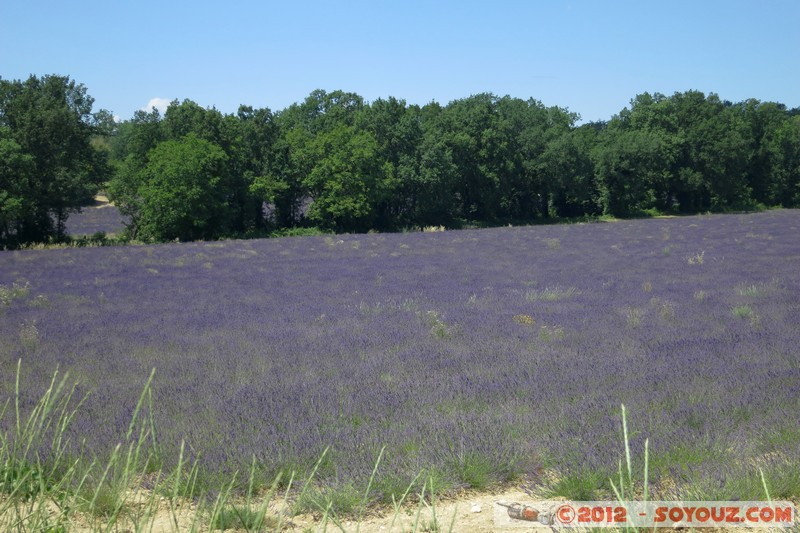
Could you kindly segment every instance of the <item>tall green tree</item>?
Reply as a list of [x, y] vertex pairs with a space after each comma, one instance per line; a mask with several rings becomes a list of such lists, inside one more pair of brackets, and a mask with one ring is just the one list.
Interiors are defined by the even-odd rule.
[[226, 209], [225, 192], [220, 186], [223, 182], [228, 158], [219, 146], [190, 133], [179, 140], [164, 141], [155, 147], [148, 156], [148, 163], [141, 172], [137, 194], [141, 202], [137, 230], [140, 237], [156, 241], [209, 239], [225, 235], [230, 231], [229, 213]]
[[115, 171], [107, 186], [108, 198], [113, 201], [126, 220], [127, 231], [130, 237], [137, 238], [140, 224], [142, 205], [140, 190], [143, 184], [144, 170], [148, 163], [150, 153], [165, 137], [161, 122], [162, 117], [157, 109], [153, 108], [150, 112], [139, 110], [135, 112], [133, 118], [119, 125], [118, 132], [113, 138], [111, 144], [112, 159], [115, 163]]
[[375, 207], [376, 215], [375, 226], [380, 229], [393, 229], [412, 225], [414, 188], [415, 179], [419, 172], [420, 154], [423, 132], [419, 106], [408, 106], [404, 100], [389, 97], [388, 99], [379, 99], [364, 107], [357, 119], [357, 128], [368, 132], [373, 135], [377, 144], [377, 158], [384, 164], [386, 193], [383, 200]]
[[488, 220], [497, 219], [499, 212], [499, 197], [500, 177], [497, 172], [495, 155], [493, 151], [496, 134], [494, 130], [496, 115], [495, 103], [496, 97], [488, 92], [452, 102], [444, 109], [441, 119], [441, 135], [453, 157], [453, 161], [457, 165], [459, 177], [455, 192], [459, 196], [461, 216], [471, 220]]
[[769, 184], [770, 188], [768, 194], [773, 203], [788, 207], [800, 207], [800, 113], [788, 118], [775, 132], [769, 141], [768, 149], [774, 161], [774, 177]]
[[400, 174], [400, 191], [403, 203], [407, 210], [406, 215], [401, 220], [403, 226], [419, 226], [444, 225], [452, 227], [457, 219], [461, 217], [462, 203], [457, 188], [459, 176], [459, 169], [456, 163], [449, 132], [444, 119], [444, 107], [435, 101], [419, 108], [415, 107], [409, 109], [409, 114], [421, 130], [421, 136], [412, 155], [406, 158]]
[[530, 219], [540, 216], [548, 216], [548, 199], [554, 192], [555, 183], [546, 179], [542, 158], [549, 142], [569, 132], [578, 116], [560, 108], [547, 108], [535, 99], [525, 100], [508, 97], [499, 98], [487, 92], [452, 102], [444, 109], [439, 121], [437, 137], [443, 140], [458, 168], [459, 179], [455, 185], [455, 193], [459, 199], [461, 216], [469, 219], [487, 221]]
[[12, 138], [10, 129], [4, 126], [0, 126], [0, 247], [4, 244], [11, 245], [18, 244], [17, 239], [20, 224], [25, 220], [31, 218], [36, 192], [32, 189], [34, 181], [34, 162], [32, 156], [24, 152], [19, 144]]
[[592, 154], [598, 143], [599, 132], [594, 125], [589, 124], [556, 136], [548, 142], [545, 150], [540, 159], [541, 163], [540, 168], [549, 190], [548, 213], [553, 216], [564, 217], [574, 217], [599, 214], [601, 207], [600, 191], [595, 178], [595, 169]]
[[654, 206], [656, 184], [664, 180], [670, 164], [668, 145], [657, 131], [638, 131], [621, 127], [613, 120], [594, 151], [595, 168], [600, 196], [600, 202], [604, 213], [616, 216], [629, 216], [634, 215]]
[[165, 133], [161, 123], [162, 117], [159, 111], [154, 108], [149, 111], [137, 110], [131, 119], [119, 124], [111, 143], [112, 157], [117, 161], [123, 161], [129, 159], [132, 166], [138, 169], [146, 165], [148, 152], [154, 148], [158, 143], [166, 139]]
[[[26, 176], [26, 185], [14, 187], [17, 192], [25, 195], [23, 210], [14, 209], [13, 223], [7, 223], [6, 241], [25, 242], [45, 240], [52, 237], [61, 238], [65, 233], [65, 223], [69, 214], [75, 212], [92, 197], [107, 174], [107, 167], [103, 155], [92, 147], [92, 139], [96, 132], [92, 110], [93, 101], [84, 86], [64, 76], [51, 75], [42, 77], [31, 76], [25, 81], [0, 80], [0, 127], [7, 128], [3, 136], [13, 141], [18, 148], [7, 145], [6, 150], [17, 151], [30, 157], [32, 171]], [[10, 209], [2, 217], [8, 221], [12, 216]]]
[[307, 216], [318, 225], [338, 231], [367, 231], [373, 227], [377, 213], [375, 208], [389, 193], [387, 182], [387, 169], [377, 157], [378, 147], [373, 135], [367, 132], [357, 132], [351, 127], [342, 125], [329, 131], [317, 135], [307, 149], [308, 156], [315, 162], [303, 182], [312, 200]]
[[[236, 181], [233, 185], [234, 195], [234, 204], [238, 206], [237, 226], [243, 229], [264, 229], [267, 225], [267, 219], [264, 207], [265, 203], [274, 205], [277, 191], [270, 190], [268, 177], [273, 174], [278, 127], [273, 113], [267, 108], [255, 109], [249, 106], [239, 106], [235, 122], [237, 134], [236, 142], [232, 148], [232, 155], [237, 163], [232, 173]], [[232, 117], [228, 117], [228, 122], [233, 126]]]
[[770, 102], [761, 102], [755, 99], [750, 99], [733, 106], [733, 111], [737, 112], [745, 124], [744, 134], [747, 145], [746, 180], [754, 201], [760, 202], [767, 205], [777, 205], [782, 203], [784, 199], [780, 194], [783, 167], [779, 161], [778, 152], [774, 151], [776, 139], [789, 117], [786, 107], [782, 104]]
[[[536, 217], [544, 217], [559, 215], [557, 207], [560, 201], [566, 201], [568, 188], [576, 189], [568, 182], [578, 180], [578, 174], [586, 169], [573, 168], [568, 171], [569, 165], [565, 166], [563, 170], [568, 173], [573, 173], [570, 178], [553, 174], [553, 156], [562, 149], [569, 147], [569, 140], [560, 145], [561, 140], [570, 135], [579, 116], [564, 108], [543, 106], [541, 102], [529, 98], [524, 109], [525, 117], [525, 125], [520, 134], [522, 141], [518, 152], [524, 174], [520, 184], [521, 200], [518, 213], [512, 215], [526, 220]], [[591, 148], [579, 142], [577, 137], [576, 142], [562, 154], [566, 157], [575, 156], [571, 163], [577, 165], [585, 163]], [[584, 154], [578, 153], [581, 149], [585, 150]]]
[[745, 204], [751, 200], [745, 177], [746, 165], [748, 155], [744, 133], [744, 123], [713, 93], [707, 96], [698, 91], [688, 91], [671, 96], [667, 104], [669, 112], [673, 115], [675, 129], [672, 133], [678, 140], [672, 175], [675, 184], [674, 188], [681, 210], [695, 212], [702, 210], [727, 208]]
[[[361, 228], [367, 219], [374, 221], [374, 206], [365, 207], [365, 195], [345, 184], [367, 178], [364, 174], [365, 164], [358, 162], [365, 146], [367, 151], [374, 150], [374, 136], [363, 135], [363, 129], [355, 126], [364, 105], [363, 99], [356, 94], [340, 91], [328, 92], [316, 89], [300, 104], [294, 104], [276, 115], [275, 120], [280, 133], [275, 143], [268, 171], [256, 180], [252, 189], [274, 204], [279, 225], [293, 226], [306, 220], [328, 227]], [[358, 136], [348, 143], [347, 135]], [[341, 195], [340, 201], [336, 201], [336, 194]], [[332, 180], [328, 185], [326, 176]], [[352, 192], [356, 197], [347, 197]]]
[[451, 146], [444, 140], [431, 133], [426, 133], [421, 145], [418, 169], [405, 177], [403, 181], [408, 191], [407, 200], [411, 214], [406, 224], [422, 226], [452, 225], [453, 221], [460, 216], [461, 210], [460, 199], [456, 191], [459, 177], [459, 169], [455, 162]]
[[[746, 206], [751, 202], [751, 192], [747, 179], [747, 165], [749, 156], [747, 126], [739, 113], [712, 93], [707, 96], [699, 91], [688, 91], [667, 97], [660, 94], [641, 94], [632, 100], [631, 107], [624, 110], [612, 121], [616, 126], [607, 132], [613, 137], [620, 131], [642, 136], [642, 142], [650, 146], [657, 146], [662, 155], [657, 159], [663, 161], [666, 166], [663, 173], [649, 175], [652, 198], [651, 207], [688, 212]], [[604, 146], [613, 147], [615, 143], [613, 138]], [[657, 145], [649, 142], [657, 138]]]

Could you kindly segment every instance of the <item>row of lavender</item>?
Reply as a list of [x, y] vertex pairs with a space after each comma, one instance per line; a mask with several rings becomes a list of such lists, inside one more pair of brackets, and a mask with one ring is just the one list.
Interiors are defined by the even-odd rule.
[[34, 402], [57, 366], [80, 381], [79, 394], [92, 392], [73, 427], [73, 441], [89, 450], [107, 450], [124, 434], [142, 386], [152, 367], [159, 443], [173, 461], [183, 439], [208, 472], [224, 474], [247, 466], [254, 455], [267, 471], [312, 464], [326, 446], [333, 446], [321, 476], [334, 483], [366, 478], [382, 445], [388, 447], [382, 475], [408, 478], [427, 467], [468, 484], [470, 464], [489, 464], [493, 478], [550, 470], [564, 477], [612, 473], [619, 458], [619, 404], [627, 404], [635, 456], [649, 437], [653, 479], [691, 482], [704, 476], [724, 480], [734, 458], [739, 465], [755, 465], [769, 458], [797, 470], [800, 453], [800, 211], [785, 210], [746, 215], [720, 215], [583, 225], [507, 228], [430, 233], [357, 235], [0, 253], [0, 402], [13, 392], [14, 365], [23, 358], [23, 401]]
[[72, 214], [67, 220], [66, 225], [67, 233], [73, 237], [88, 236], [98, 233], [115, 234], [119, 234], [124, 231], [127, 220], [119, 211], [116, 206], [107, 204], [100, 203], [99, 206], [89, 206], [83, 207], [79, 213]]

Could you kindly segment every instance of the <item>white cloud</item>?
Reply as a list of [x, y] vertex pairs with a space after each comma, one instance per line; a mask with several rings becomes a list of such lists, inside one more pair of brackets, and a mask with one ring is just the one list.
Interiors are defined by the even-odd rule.
[[154, 107], [163, 115], [168, 107], [170, 103], [170, 101], [164, 98], [156, 97], [150, 100], [146, 105], [140, 109], [147, 112], [151, 111]]

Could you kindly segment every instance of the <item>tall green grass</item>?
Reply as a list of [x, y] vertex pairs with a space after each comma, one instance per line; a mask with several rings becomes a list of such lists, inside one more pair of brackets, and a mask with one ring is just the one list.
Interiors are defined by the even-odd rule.
[[[289, 519], [303, 512], [315, 514], [321, 527], [344, 531], [343, 519], [356, 517], [357, 532], [370, 505], [374, 482], [385, 450], [381, 449], [364, 493], [356, 498], [356, 503], [341, 510], [335, 507], [341, 493], [322, 491], [314, 479], [328, 452], [324, 451], [305, 479], [297, 479], [294, 473], [277, 475], [266, 492], [259, 490], [255, 457], [247, 474], [246, 491], [241, 493], [238, 473], [216, 491], [202, 493], [197, 489], [198, 463], [185, 461], [185, 445], [181, 445], [176, 466], [164, 470], [152, 414], [152, 371], [141, 393], [127, 430], [113, 450], [101, 459], [71, 456], [68, 431], [86, 398], [75, 398], [76, 384], [69, 386], [69, 375], [55, 372], [47, 388], [34, 406], [23, 413], [20, 400], [21, 360], [17, 365], [14, 397], [0, 406], [0, 438], [0, 531], [61, 533], [75, 530], [98, 532], [199, 531], [234, 529], [254, 532], [283, 530]], [[399, 500], [392, 496], [396, 522], [403, 522], [409, 496], [416, 496], [417, 510], [411, 522], [402, 524], [407, 531], [452, 531], [455, 514], [447, 529], [436, 516], [435, 482], [432, 476], [419, 486], [420, 474], [406, 488]]]
[[[345, 519], [356, 521], [350, 530], [358, 533], [370, 505], [374, 502], [375, 482], [386, 449], [380, 450], [365, 490], [328, 488], [316, 482], [317, 472], [327, 459], [327, 448], [302, 480], [293, 472], [277, 475], [268, 488], [259, 486], [255, 457], [242, 485], [238, 473], [212, 494], [198, 490], [198, 463], [186, 461], [185, 447], [182, 443], [175, 466], [165, 470], [152, 416], [152, 371], [139, 398], [127, 430], [113, 450], [97, 459], [71, 455], [67, 433], [86, 398], [75, 398], [76, 385], [69, 386], [69, 377], [56, 371], [37, 404], [23, 412], [20, 400], [21, 362], [18, 362], [14, 397], [0, 406], [0, 455], [0, 531], [61, 533], [79, 529], [95, 532], [201, 531], [234, 529], [248, 531], [281, 531], [299, 514], [313, 514], [316, 528], [345, 531]], [[421, 472], [401, 490], [391, 492], [391, 529], [398, 525], [405, 531], [453, 531], [456, 515], [442, 518], [438, 504], [441, 482], [435, 473], [425, 476]], [[617, 501], [649, 500], [650, 475], [649, 440], [645, 440], [642, 476], [634, 471], [625, 405], [621, 409], [623, 451], [615, 478], [607, 480]], [[800, 479], [759, 468], [754, 490], [769, 500], [797, 493]], [[602, 480], [592, 476], [561, 488], [592, 500]], [[775, 476], [771, 485], [766, 478]]]

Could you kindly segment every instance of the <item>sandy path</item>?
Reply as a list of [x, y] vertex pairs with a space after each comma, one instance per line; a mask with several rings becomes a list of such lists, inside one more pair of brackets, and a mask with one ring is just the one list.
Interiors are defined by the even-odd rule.
[[[435, 517], [440, 531], [449, 531], [452, 522], [452, 532], [470, 532], [481, 533], [513, 531], [517, 532], [534, 530], [526, 523], [521, 523], [521, 527], [503, 527], [500, 521], [496, 520], [496, 512], [505, 515], [505, 508], [496, 505], [496, 501], [512, 502], [532, 500], [530, 496], [519, 490], [513, 489], [508, 491], [493, 493], [465, 493], [454, 499], [448, 498], [436, 502]], [[394, 533], [414, 531], [415, 523], [418, 531], [438, 531], [433, 527], [434, 517], [431, 509], [424, 506], [421, 510], [417, 504], [405, 507], [396, 517], [391, 509], [381, 516], [370, 516], [363, 520], [359, 526], [353, 521], [345, 521], [341, 523], [347, 533], [358, 530], [365, 533]], [[292, 519], [293, 531], [326, 531], [323, 524], [309, 516], [299, 516]], [[337, 525], [329, 523], [327, 531], [342, 531]], [[542, 530], [549, 531], [549, 527]]]
[[98, 208], [104, 208], [114, 206], [114, 203], [109, 201], [109, 199], [104, 195], [99, 194], [94, 196], [95, 204], [91, 207]]
[[[285, 519], [281, 531], [297, 532], [393, 533], [447, 531], [459, 533], [500, 533], [562, 531], [584, 531], [579, 529], [555, 529], [533, 522], [512, 521], [508, 518], [506, 509], [496, 502], [516, 502], [529, 503], [537, 499], [514, 487], [503, 491], [486, 493], [464, 493], [456, 497], [437, 500], [434, 517], [431, 507], [414, 504], [405, 506], [398, 514], [389, 509], [384, 512], [371, 511], [359, 524], [352, 520], [343, 520], [337, 524], [333, 521], [323, 522], [319, 516], [301, 515]], [[206, 514], [197, 515], [195, 505], [185, 503], [173, 513], [169, 510], [168, 503], [164, 498], [160, 498], [157, 512], [150, 520], [140, 524], [140, 531], [151, 531], [155, 533], [187, 532], [191, 531], [210, 532]], [[103, 530], [102, 524], [87, 517], [77, 516], [67, 531], [85, 533]], [[124, 520], [112, 527], [111, 531], [122, 533], [132, 533], [138, 530], [130, 523], [126, 524]], [[725, 529], [721, 528], [703, 528], [704, 533], [728, 531], [748, 531], [748, 528]], [[137, 498], [133, 494], [129, 502], [128, 512], [135, 512]], [[0, 530], [8, 530], [8, 516], [0, 517]], [[146, 491], [139, 494], [138, 502], [146, 502], [151, 496]], [[53, 517], [58, 514], [56, 506], [49, 506]], [[680, 531], [674, 529], [660, 528], [658, 532]], [[273, 509], [271, 516], [277, 516], [277, 510]], [[246, 530], [227, 529], [238, 532]], [[271, 527], [264, 531], [274, 531]], [[610, 528], [602, 531], [615, 531]]]

